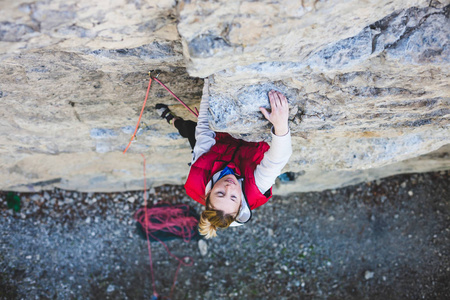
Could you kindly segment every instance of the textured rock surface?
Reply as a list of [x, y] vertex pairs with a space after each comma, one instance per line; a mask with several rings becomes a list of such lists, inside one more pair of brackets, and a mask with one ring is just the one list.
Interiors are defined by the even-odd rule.
[[[370, 178], [377, 173], [401, 172], [411, 167], [410, 162], [385, 168], [385, 166], [437, 150], [450, 142], [450, 89], [448, 84], [450, 56], [449, 39], [450, 35], [449, 8], [424, 6], [401, 8], [407, 1], [373, 1], [373, 11], [352, 2], [328, 2], [318, 4], [316, 13], [305, 14], [305, 9], [289, 7], [294, 1], [261, 4], [259, 7], [234, 1], [235, 6], [227, 2], [228, 11], [219, 3], [203, 2], [203, 6], [193, 5], [179, 25], [190, 60], [189, 70], [192, 74], [205, 75], [212, 71], [210, 91], [212, 99], [211, 112], [211, 125], [215, 130], [231, 132], [236, 136], [249, 140], [258, 140], [267, 136], [267, 123], [259, 113], [258, 106], [268, 106], [266, 95], [270, 89], [280, 90], [289, 97], [291, 105], [290, 127], [294, 136], [294, 154], [287, 169], [302, 174], [299, 178], [309, 190], [313, 181], [323, 177], [323, 189], [336, 180], [352, 182], [355, 174], [359, 181], [367, 169]], [[208, 53], [201, 51], [213, 36], [218, 41], [217, 35], [230, 42], [225, 46], [213, 43]], [[274, 25], [266, 32], [259, 26], [252, 30], [248, 26], [249, 20]], [[258, 31], [258, 39], [251, 39], [251, 34]], [[310, 32], [320, 33], [320, 40]], [[289, 8], [289, 12], [283, 12], [281, 7]], [[338, 25], [345, 21], [348, 26]], [[295, 11], [300, 15], [290, 15]], [[325, 13], [329, 18], [321, 18]]]
[[[191, 156], [184, 141], [175, 134], [173, 129], [159, 120], [151, 108], [156, 102], [176, 103], [161, 87], [153, 85], [150, 95], [150, 101], [144, 114], [137, 140], [126, 156], [121, 153], [127, 144], [134, 130], [148, 83], [148, 70], [161, 69], [160, 79], [190, 105], [200, 100], [203, 80], [189, 77], [185, 70], [181, 43], [176, 28], [176, 1], [45, 1], [32, 3], [13, 1], [2, 1], [1, 6], [0, 49], [2, 53], [0, 67], [0, 145], [1, 189], [12, 189], [32, 190], [55, 185], [71, 189], [94, 190], [113, 190], [136, 189], [142, 187], [142, 152], [151, 159], [148, 166], [152, 169], [151, 178], [159, 184], [180, 182], [188, 169], [187, 163]], [[33, 31], [18, 28], [36, 28]]]
[[278, 192], [319, 190], [405, 172], [449, 169], [450, 117], [450, 89], [448, 83], [450, 56], [449, 1], [316, 1], [193, 1], [81, 1], [1, 1], [0, 7], [0, 189], [37, 190], [54, 186], [89, 191], [116, 191], [142, 188], [142, 152], [147, 157], [148, 185], [181, 184], [187, 176], [190, 153], [189, 144], [176, 134], [176, 130], [160, 120], [150, 107], [159, 102], [169, 103], [179, 116], [193, 118], [164, 90], [154, 83], [137, 138], [127, 155], [121, 154], [134, 130], [146, 89], [149, 69], [161, 70], [160, 79], [190, 106], [198, 106], [204, 77], [211, 77], [211, 125], [215, 130], [228, 132], [248, 140], [267, 139], [268, 126], [257, 107], [268, 105], [265, 95], [272, 87], [287, 94], [291, 105], [290, 123], [293, 136], [294, 154], [286, 169], [298, 180], [278, 187]]

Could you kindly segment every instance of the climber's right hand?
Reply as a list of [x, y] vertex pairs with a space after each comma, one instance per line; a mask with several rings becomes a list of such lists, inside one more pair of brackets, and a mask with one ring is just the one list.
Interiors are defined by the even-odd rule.
[[261, 107], [259, 108], [261, 112], [269, 122], [273, 124], [275, 135], [282, 136], [288, 133], [289, 129], [288, 124], [289, 111], [289, 107], [287, 99], [283, 94], [277, 91], [271, 90], [268, 94], [270, 102], [271, 108], [270, 114], [265, 108]]

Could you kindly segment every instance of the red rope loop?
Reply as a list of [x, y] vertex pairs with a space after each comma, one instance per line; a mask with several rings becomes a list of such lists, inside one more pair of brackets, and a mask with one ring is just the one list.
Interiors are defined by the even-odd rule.
[[165, 206], [145, 207], [139, 209], [135, 214], [135, 219], [140, 223], [147, 234], [158, 240], [160, 240], [152, 234], [158, 231], [167, 232], [182, 238], [185, 242], [189, 242], [195, 236], [195, 228], [198, 224], [198, 220], [194, 217], [190, 216], [186, 216], [185, 212], [189, 210], [189, 206], [185, 204], [177, 204], [173, 205], [167, 204]]
[[[169, 298], [171, 298], [176, 284], [178, 274], [181, 266], [192, 266], [194, 262], [191, 256], [178, 257], [171, 253], [171, 252], [165, 243], [154, 235], [155, 232], [167, 232], [183, 238], [184, 242], [188, 242], [195, 236], [195, 228], [198, 224], [198, 220], [194, 217], [190, 216], [186, 216], [186, 212], [189, 211], [189, 206], [185, 204], [178, 204], [174, 205], [166, 204], [165, 206], [145, 207], [139, 209], [134, 216], [135, 220], [139, 222], [146, 233], [151, 268], [153, 289], [154, 289], [154, 295], [158, 295], [156, 293], [150, 247], [150, 236], [161, 243], [164, 247], [169, 255], [174, 258], [179, 262], [177, 269], [174, 276], [174, 280], [171, 289]], [[147, 199], [146, 194], [144, 197], [144, 202], [146, 205]]]

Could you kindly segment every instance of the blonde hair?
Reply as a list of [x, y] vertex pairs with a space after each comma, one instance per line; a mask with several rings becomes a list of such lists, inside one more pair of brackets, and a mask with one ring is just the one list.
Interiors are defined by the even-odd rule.
[[206, 197], [206, 210], [202, 212], [199, 223], [199, 230], [200, 234], [204, 235], [206, 239], [209, 239], [217, 236], [217, 228], [221, 228], [224, 229], [229, 227], [231, 223], [235, 220], [235, 217], [229, 214], [225, 214], [222, 210], [215, 210], [210, 207], [210, 199], [209, 194]]

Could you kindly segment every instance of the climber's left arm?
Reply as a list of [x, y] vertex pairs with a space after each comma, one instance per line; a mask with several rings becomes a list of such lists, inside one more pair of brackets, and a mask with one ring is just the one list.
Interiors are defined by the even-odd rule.
[[274, 134], [274, 130], [272, 128], [272, 141], [270, 149], [264, 154], [264, 157], [260, 164], [256, 167], [254, 175], [255, 175], [255, 182], [259, 190], [263, 193], [270, 189], [275, 182], [276, 178], [280, 175], [282, 170], [289, 160], [292, 153], [291, 137], [289, 128], [285, 135], [281, 136]]
[[270, 114], [265, 108], [260, 108], [260, 110], [268, 121], [269, 120], [273, 125], [272, 131], [272, 141], [270, 149], [264, 154], [264, 158], [255, 170], [255, 182], [259, 190], [263, 193], [270, 189], [275, 182], [276, 178], [280, 175], [282, 170], [287, 163], [292, 153], [291, 137], [288, 124], [289, 110], [288, 102], [285, 96], [279, 92], [273, 91], [273, 90], [269, 92], [269, 97], [271, 108]]

